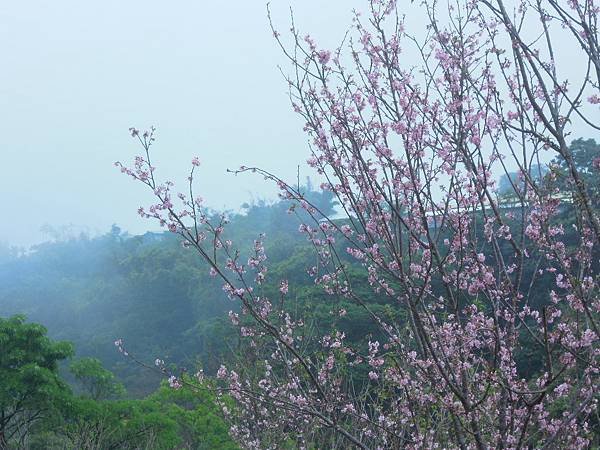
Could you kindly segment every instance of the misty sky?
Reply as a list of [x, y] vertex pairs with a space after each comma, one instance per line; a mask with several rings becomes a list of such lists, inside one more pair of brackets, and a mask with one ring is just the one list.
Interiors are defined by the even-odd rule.
[[[253, 198], [273, 198], [274, 188], [258, 177], [249, 175], [234, 177], [224, 171], [244, 165], [259, 165], [295, 180], [297, 165], [304, 162], [308, 152], [300, 118], [290, 110], [285, 83], [276, 65], [289, 69], [268, 28], [265, 1], [231, 0], [226, 2], [123, 0], [84, 1], [76, 0], [0, 2], [0, 189], [3, 199], [0, 241], [26, 245], [48, 238], [39, 229], [45, 224], [58, 227], [71, 224], [94, 233], [107, 231], [113, 222], [136, 234], [154, 225], [137, 217], [136, 208], [152, 200], [146, 192], [112, 166], [116, 160], [130, 160], [138, 149], [126, 131], [131, 125], [142, 129], [153, 124], [159, 128], [154, 160], [164, 176], [184, 180], [192, 156], [199, 155], [203, 164], [198, 187], [210, 206], [234, 208]], [[289, 28], [289, 6], [293, 7], [299, 28], [312, 33], [324, 45], [336, 46], [350, 22], [352, 8], [366, 4], [359, 0], [277, 0], [272, 2], [273, 15], [281, 31]]]
[[[159, 131], [153, 158], [161, 177], [185, 181], [192, 157], [198, 155], [202, 162], [197, 189], [211, 207], [237, 209], [244, 201], [275, 198], [275, 187], [254, 175], [228, 175], [225, 170], [243, 165], [263, 167], [289, 180], [296, 180], [297, 166], [307, 160], [308, 148], [300, 117], [291, 111], [285, 82], [278, 68], [291, 69], [272, 36], [266, 16], [266, 3], [262, 0], [230, 0], [226, 2], [135, 0], [82, 1], [78, 0], [23, 0], [0, 2], [0, 191], [3, 199], [0, 241], [26, 246], [50, 238], [39, 229], [46, 224], [58, 229], [73, 224], [73, 234], [86, 229], [91, 235], [108, 231], [113, 222], [135, 234], [158, 226], [137, 216], [136, 209], [151, 202], [151, 194], [118, 172], [113, 163], [118, 160], [129, 162], [139, 149], [126, 130], [131, 126], [143, 129], [155, 124]], [[284, 35], [290, 24], [289, 7], [293, 8], [298, 28], [314, 36], [321, 48], [336, 48], [351, 22], [353, 8], [364, 11], [368, 0], [272, 0], [271, 6], [276, 26]], [[403, 3], [408, 31], [424, 30], [424, 20], [415, 9], [419, 4]], [[580, 65], [567, 63], [572, 51], [558, 40], [557, 50], [567, 59], [566, 70], [576, 70]], [[303, 166], [301, 170], [302, 179], [312, 173]], [[573, 135], [596, 137], [586, 130]], [[565, 78], [573, 79], [583, 74], [565, 73]], [[411, 63], [410, 49], [403, 54]], [[535, 34], [537, 23], [529, 27]]]

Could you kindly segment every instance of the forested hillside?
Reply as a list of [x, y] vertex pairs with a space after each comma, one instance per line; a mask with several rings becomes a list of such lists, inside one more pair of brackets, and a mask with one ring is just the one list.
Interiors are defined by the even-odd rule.
[[[106, 425], [124, 441], [114, 444], [136, 448], [146, 445], [168, 448], [175, 442], [194, 442], [201, 448], [210, 448], [209, 442], [231, 445], [217, 400], [209, 388], [218, 369], [224, 363], [253, 370], [246, 359], [259, 352], [250, 346], [251, 338], [231, 323], [231, 313], [239, 313], [239, 305], [227, 298], [219, 281], [210, 275], [207, 266], [172, 233], [149, 233], [134, 237], [114, 226], [106, 235], [45, 243], [20, 256], [16, 250], [4, 246], [0, 262], [0, 301], [3, 317], [22, 313], [31, 322], [43, 323], [52, 339], [70, 342], [56, 359], [57, 379], [53, 402], [60, 406], [60, 419], [55, 423], [43, 421], [27, 439], [31, 448], [69, 441], [73, 445], [84, 445], [76, 439], [103, 440], [104, 436], [91, 437], [73, 415], [103, 422], [126, 416], [144, 425], [123, 428], [119, 421]], [[294, 203], [283, 200], [272, 204], [245, 205], [242, 213], [229, 215], [225, 239], [231, 239], [243, 251], [250, 251], [254, 244], [257, 230], [261, 230], [269, 265], [269, 280], [260, 290], [265, 295], [276, 299], [281, 288], [276, 280], [286, 280], [290, 290], [286, 305], [279, 305], [295, 317], [302, 317], [309, 322], [308, 333], [318, 335], [326, 330], [336, 330], [331, 339], [341, 336], [354, 347], [368, 352], [372, 342], [382, 338], [381, 332], [370, 320], [373, 313], [397, 324], [407, 320], [402, 308], [386, 299], [384, 293], [369, 292], [370, 281], [360, 269], [361, 265], [344, 253], [346, 249], [336, 244], [356, 293], [372, 298], [368, 309], [344, 296], [328, 295], [316, 283], [310, 268], [318, 264], [312, 243], [298, 230], [299, 224], [311, 220], [305, 211], [289, 207]], [[524, 377], [535, 377], [543, 367], [543, 356], [526, 337], [515, 358], [519, 374]], [[529, 295], [530, 307], [543, 309], [551, 306], [552, 275], [538, 274], [536, 290]], [[515, 207], [519, 186], [513, 180], [513, 188], [497, 193], [504, 212], [517, 224], [520, 219], [519, 207]], [[566, 194], [557, 224], [566, 230], [565, 243], [572, 240], [576, 207]], [[323, 213], [330, 215], [336, 210], [333, 195], [304, 189], [306, 197]], [[366, 388], [372, 375], [363, 368], [348, 366], [357, 389]], [[600, 154], [599, 148], [594, 141], [580, 141], [573, 143], [576, 150]], [[523, 267], [523, 284], [527, 285], [538, 270], [533, 259]], [[555, 165], [552, 179], [547, 174], [545, 183], [560, 183], [564, 173]], [[433, 296], [442, 292], [441, 279], [433, 279]], [[3, 327], [24, 327], [22, 318]], [[305, 350], [318, 355], [320, 348], [310, 347]], [[335, 222], [341, 227], [349, 220], [341, 218]], [[582, 172], [587, 173], [586, 159], [582, 159]], [[125, 349], [126, 355], [115, 346], [116, 340]], [[177, 381], [167, 383], [168, 375], [174, 375]], [[197, 436], [213, 433], [208, 441]], [[214, 220], [222, 220], [222, 214], [213, 213]], [[481, 224], [476, 233], [483, 235], [485, 231]], [[511, 252], [506, 243], [501, 252]], [[430, 226], [437, 227], [433, 217]]]
[[[130, 395], [139, 396], [153, 392], [162, 377], [125, 359], [115, 348], [114, 341], [122, 338], [132, 353], [147, 364], [158, 358], [190, 370], [201, 368], [212, 375], [228, 356], [236, 352], [237, 340], [233, 335], [227, 313], [238, 308], [222, 291], [222, 284], [210, 276], [207, 268], [192, 251], [182, 251], [181, 241], [170, 233], [151, 233], [132, 237], [115, 226], [104, 236], [89, 238], [85, 236], [65, 241], [45, 243], [34, 248], [25, 256], [19, 256], [8, 248], [4, 248], [0, 260], [0, 303], [3, 317], [23, 313], [29, 321], [38, 322], [47, 327], [51, 338], [73, 342], [78, 356], [92, 356], [101, 360], [126, 386]], [[301, 218], [287, 213], [288, 203], [246, 205], [243, 213], [231, 215], [227, 234], [242, 248], [250, 248], [258, 230], [265, 233], [267, 248], [273, 271], [293, 280], [301, 296], [319, 295], [306, 274], [306, 268], [314, 257], [305, 240], [297, 231]], [[323, 207], [323, 212], [331, 212], [333, 207], [332, 196], [312, 192], [312, 199]]]

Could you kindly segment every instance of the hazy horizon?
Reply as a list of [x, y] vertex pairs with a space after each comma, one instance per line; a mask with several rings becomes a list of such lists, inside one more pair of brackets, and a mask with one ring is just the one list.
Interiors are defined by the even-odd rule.
[[[41, 228], [46, 225], [59, 229], [68, 226], [95, 234], [108, 231], [113, 223], [134, 234], [159, 227], [135, 214], [138, 207], [150, 202], [150, 195], [112, 166], [115, 161], [129, 162], [139, 149], [127, 132], [130, 125], [142, 129], [155, 125], [158, 132], [154, 157], [161, 174], [174, 181], [185, 180], [191, 158], [198, 155], [203, 163], [198, 178], [198, 189], [211, 208], [234, 209], [253, 198], [274, 199], [276, 188], [256, 175], [232, 176], [226, 169], [255, 164], [295, 180], [298, 165], [304, 166], [309, 151], [300, 118], [290, 108], [286, 84], [278, 67], [289, 68], [269, 29], [265, 3], [242, 1], [202, 4], [190, 1], [174, 3], [111, 0], [95, 4], [70, 0], [52, 3], [30, 0], [0, 4], [0, 50], [5, 63], [0, 76], [0, 130], [3, 139], [0, 154], [0, 188], [5, 200], [4, 213], [7, 218], [0, 226], [0, 242], [27, 246], [47, 239]], [[276, 24], [283, 31], [290, 27], [289, 7], [293, 8], [298, 26], [327, 47], [339, 43], [351, 21], [352, 10], [365, 2], [337, 0], [324, 4], [315, 0], [272, 1], [271, 7]], [[310, 173], [302, 168], [302, 178]]]
[[[114, 161], [130, 162], [139, 149], [127, 129], [157, 126], [157, 139], [153, 154], [160, 178], [181, 182], [186, 179], [192, 157], [198, 156], [202, 162], [195, 187], [210, 208], [235, 210], [254, 199], [276, 199], [276, 187], [255, 174], [235, 176], [225, 171], [243, 165], [261, 167], [295, 182], [299, 165], [301, 180], [314, 173], [305, 166], [309, 151], [301, 118], [290, 108], [287, 86], [278, 66], [285, 72], [291, 69], [269, 28], [265, 2], [237, 0], [225, 3], [201, 5], [190, 0], [174, 3], [108, 0], [97, 4], [67, 0], [51, 4], [38, 0], [0, 4], [0, 50], [5, 62], [0, 78], [0, 135], [0, 190], [3, 194], [5, 219], [0, 225], [0, 242], [28, 247], [49, 237], [40, 228], [71, 229], [93, 235], [108, 231], [113, 223], [134, 234], [160, 228], [135, 214], [139, 206], [149, 205], [151, 194], [117, 171]], [[341, 42], [351, 22], [353, 9], [364, 10], [368, 3], [363, 0], [335, 0], [325, 3], [314, 0], [283, 0], [270, 3], [275, 25], [284, 37], [290, 25], [290, 6], [301, 33], [311, 33], [321, 48], [334, 48]], [[407, 29], [423, 31], [421, 12], [406, 3]], [[575, 137], [597, 137], [597, 132], [576, 131]], [[407, 64], [417, 55], [403, 49]], [[557, 46], [557, 51], [569, 57], [569, 49]], [[566, 73], [575, 78], [582, 74]]]

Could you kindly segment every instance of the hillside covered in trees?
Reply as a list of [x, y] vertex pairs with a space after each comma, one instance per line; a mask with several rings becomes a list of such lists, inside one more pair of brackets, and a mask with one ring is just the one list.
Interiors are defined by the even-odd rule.
[[[73, 342], [78, 355], [98, 358], [125, 383], [131, 396], [140, 396], [152, 392], [159, 384], [161, 377], [125, 360], [114, 346], [115, 339], [122, 339], [141, 360], [151, 363], [157, 358], [191, 369], [200, 367], [212, 375], [227, 356], [235, 352], [238, 339], [231, 335], [227, 313], [239, 307], [228, 300], [221, 289], [222, 284], [209, 275], [207, 267], [190, 251], [182, 251], [181, 240], [167, 232], [131, 236], [114, 226], [110, 233], [94, 238], [82, 237], [36, 246], [29, 254], [18, 256], [16, 249], [4, 248], [0, 257], [0, 302], [3, 316], [22, 313], [31, 321], [40, 323], [47, 327], [51, 338]], [[272, 270], [286, 277], [296, 274], [293, 283], [303, 287], [299, 296], [319, 295], [303, 267], [312, 259], [310, 248], [297, 230], [301, 218], [287, 213], [288, 203], [267, 204], [260, 202], [252, 206], [246, 205], [243, 213], [231, 215], [231, 226], [227, 233], [242, 247], [251, 248], [257, 228], [266, 234], [270, 261], [274, 263]], [[334, 205], [331, 196], [312, 192], [312, 199], [323, 207], [323, 212], [332, 212]]]
[[[25, 254], [4, 246], [0, 262], [0, 299], [4, 316], [23, 315], [3, 320], [0, 332], [14, 339], [17, 333], [29, 334], [42, 343], [34, 351], [52, 353], [54, 358], [48, 362], [50, 393], [30, 399], [33, 407], [46, 412], [14, 434], [33, 449], [67, 444], [89, 449], [97, 445], [113, 448], [163, 448], [184, 444], [196, 448], [231, 447], [221, 409], [223, 405], [212, 392], [216, 373], [223, 363], [235, 364], [252, 354], [248, 341], [231, 322], [231, 313], [238, 314], [239, 306], [232, 302], [196, 254], [182, 247], [181, 239], [169, 232], [131, 236], [115, 225], [110, 232], [95, 238], [82, 237], [42, 244]], [[333, 327], [355, 346], [367, 349], [370, 341], [380, 338], [381, 331], [369, 323], [368, 311], [346, 297], [326, 295], [307, 269], [316, 264], [312, 244], [297, 228], [309, 219], [305, 212], [290, 207], [294, 202], [284, 201], [244, 205], [242, 213], [230, 214], [226, 238], [234, 240], [241, 248], [252, 248], [256, 229], [264, 230], [271, 279], [286, 279], [292, 292], [285, 309], [310, 321], [315, 335]], [[524, 344], [517, 358], [519, 372], [526, 377], [534, 376], [543, 366], [542, 356]], [[513, 190], [506, 176], [498, 193], [502, 207], [513, 211], [519, 195], [518, 173], [511, 175]], [[332, 195], [304, 188], [306, 198], [323, 214], [332, 215], [337, 205]], [[399, 322], [407, 320], [401, 309], [372, 294], [371, 311]], [[369, 292], [369, 283], [354, 260], [344, 258], [356, 291]], [[554, 281], [547, 275], [544, 285], [531, 294], [531, 307], [547, 307]], [[566, 230], [572, 229], [575, 207], [566, 197], [560, 219]], [[600, 156], [600, 147], [593, 141], [577, 140], [574, 147]], [[262, 288], [265, 294], [276, 298], [280, 285], [269, 282]], [[355, 383], [368, 383], [369, 374], [355, 368]], [[525, 277], [532, 277], [535, 269], [533, 261], [524, 269]], [[79, 418], [103, 425], [92, 431]], [[555, 182], [561, 183], [561, 166], [554, 165]], [[581, 158], [582, 171], [589, 171], [586, 162], [595, 158]], [[174, 387], [170, 375], [183, 382]], [[348, 220], [341, 218], [336, 220], [341, 227]], [[19, 358], [37, 360], [38, 355]], [[26, 324], [24, 319], [44, 325]], [[26, 383], [40, 383], [33, 378]]]

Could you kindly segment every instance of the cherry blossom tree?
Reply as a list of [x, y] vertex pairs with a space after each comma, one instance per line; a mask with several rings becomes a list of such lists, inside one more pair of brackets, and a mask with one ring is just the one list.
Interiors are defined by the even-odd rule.
[[[306, 270], [331, 298], [346, 298], [365, 310], [380, 338], [353, 347], [337, 327], [318, 335], [309, 325], [310, 319], [287, 308], [293, 286], [280, 279], [277, 299], [266, 296], [263, 288], [269, 276], [261, 231], [249, 253], [236, 248], [226, 236], [227, 217], [212, 221], [193, 190], [194, 175], [201, 161], [195, 157], [185, 193], [176, 194], [172, 182], [158, 182], [150, 153], [155, 133], [130, 130], [145, 150], [130, 167], [117, 163], [122, 171], [151, 188], [158, 202], [138, 212], [180, 235], [185, 248], [198, 252], [212, 275], [222, 279], [224, 292], [241, 307], [229, 316], [245, 340], [249, 357], [240, 366], [219, 369], [220, 392], [236, 399], [235, 407], [224, 403], [234, 437], [246, 448], [281, 448], [288, 444], [334, 448], [585, 448], [598, 442], [599, 328], [600, 215], [589, 193], [600, 178], [600, 164], [592, 163], [598, 177], [582, 177], [569, 146], [573, 131], [594, 133], [600, 130], [600, 50], [597, 25], [599, 9], [594, 0], [544, 1], [458, 0], [422, 2], [429, 26], [417, 36], [404, 29], [410, 18], [401, 16], [402, 6], [391, 0], [371, 0], [364, 15], [356, 13], [346, 40], [337, 50], [322, 49], [312, 37], [303, 35], [294, 23], [288, 36], [272, 31], [292, 67], [287, 79], [293, 108], [301, 117], [312, 148], [308, 164], [323, 178], [322, 188], [335, 194], [343, 219], [326, 218], [298, 187], [258, 168], [241, 167], [237, 172], [254, 172], [278, 184], [282, 197], [309, 218], [298, 228], [315, 248], [318, 263]], [[512, 204], [506, 205], [497, 194], [496, 178], [517, 171]], [[525, 375], [516, 359], [525, 352], [539, 362], [539, 370]], [[548, 175], [533, 173], [551, 160], [560, 161], [567, 179], [559, 182], [551, 163]], [[358, 290], [348, 268], [361, 268], [371, 291]], [[381, 315], [372, 309], [373, 297], [382, 298], [395, 314]], [[405, 48], [417, 53], [420, 61], [404, 57]], [[570, 220], [561, 220], [567, 210]]]

